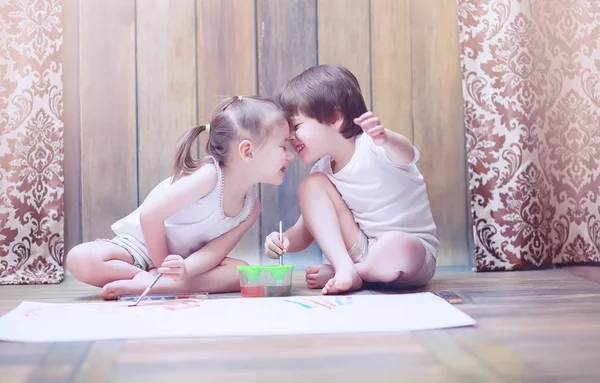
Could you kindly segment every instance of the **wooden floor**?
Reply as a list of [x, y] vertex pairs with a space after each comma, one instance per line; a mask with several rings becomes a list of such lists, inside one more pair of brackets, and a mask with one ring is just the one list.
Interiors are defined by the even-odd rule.
[[[569, 270], [561, 269], [512, 273], [477, 273], [464, 269], [440, 268], [427, 291], [455, 290], [467, 298], [459, 307], [478, 321], [476, 328], [370, 335], [284, 336], [245, 338], [178, 339], [86, 342], [47, 344], [0, 343], [0, 382], [165, 382], [307, 382], [312, 379], [318, 382], [518, 382], [600, 382], [600, 284], [588, 275], [600, 275], [600, 268], [590, 268]], [[69, 278], [64, 284], [49, 286], [0, 286], [0, 315], [15, 307], [24, 299], [49, 302], [98, 300], [98, 291]], [[301, 275], [297, 275], [296, 294], [317, 293], [302, 288]], [[382, 291], [363, 291], [368, 294]]]

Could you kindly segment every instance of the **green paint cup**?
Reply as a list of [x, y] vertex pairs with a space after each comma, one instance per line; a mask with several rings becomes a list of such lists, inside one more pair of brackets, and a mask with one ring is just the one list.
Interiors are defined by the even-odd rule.
[[293, 265], [247, 265], [236, 267], [239, 273], [241, 292], [243, 297], [266, 297], [291, 296], [291, 290]]

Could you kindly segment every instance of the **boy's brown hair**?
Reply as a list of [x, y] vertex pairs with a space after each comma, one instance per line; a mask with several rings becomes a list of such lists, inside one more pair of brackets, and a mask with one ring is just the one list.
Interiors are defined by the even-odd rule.
[[301, 113], [322, 123], [333, 124], [341, 114], [343, 121], [340, 132], [347, 139], [363, 133], [362, 128], [354, 123], [354, 119], [368, 111], [357, 79], [349, 70], [339, 65], [324, 64], [309, 68], [289, 81], [280, 91], [276, 99], [285, 112], [288, 120]]

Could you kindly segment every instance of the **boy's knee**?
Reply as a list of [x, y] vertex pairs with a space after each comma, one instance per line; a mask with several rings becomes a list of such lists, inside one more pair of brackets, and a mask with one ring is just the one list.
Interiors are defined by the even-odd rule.
[[361, 271], [361, 277], [370, 281], [373, 281], [387, 283], [396, 280], [400, 277], [401, 270], [391, 267], [387, 265], [378, 264], [373, 262], [364, 262]]
[[330, 184], [332, 185], [328, 178], [324, 173], [318, 172], [314, 172], [309, 175], [300, 183], [299, 188], [299, 194], [303, 195], [312, 191], [318, 188], [326, 188]]
[[298, 191], [300, 207], [315, 200], [315, 194], [313, 193], [325, 192], [329, 195], [331, 195], [329, 188], [335, 189], [335, 187], [324, 173], [316, 172], [309, 175], [300, 183]]
[[[390, 282], [394, 281], [401, 276], [403, 280], [410, 280], [417, 276], [423, 268], [426, 260], [427, 254], [425, 247], [419, 239], [406, 233], [398, 232], [390, 232], [382, 235], [378, 241], [385, 242], [385, 247], [378, 249], [375, 254], [370, 254], [365, 262], [367, 267], [374, 273], [380, 276], [382, 282]], [[394, 254], [395, 261], [391, 261], [387, 258], [390, 254]]]

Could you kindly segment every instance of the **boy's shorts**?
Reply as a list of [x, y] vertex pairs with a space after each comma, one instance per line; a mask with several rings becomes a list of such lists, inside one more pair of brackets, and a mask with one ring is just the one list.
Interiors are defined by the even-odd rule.
[[[385, 284], [395, 288], [415, 288], [425, 286], [434, 276], [436, 269], [436, 252], [435, 248], [424, 240], [420, 239], [426, 251], [426, 257], [422, 269], [414, 277], [409, 280], [398, 280], [391, 282]], [[362, 230], [359, 230], [359, 235], [353, 246], [348, 251], [349, 254], [354, 263], [362, 262], [367, 257], [369, 249], [371, 248], [376, 241], [375, 239], [369, 239]]]
[[153, 263], [149, 257], [147, 249], [145, 245], [134, 237], [129, 235], [118, 235], [110, 239], [96, 239], [99, 241], [103, 241], [107, 242], [112, 243], [123, 248], [132, 256], [134, 261], [133, 265], [139, 268], [144, 271], [147, 271], [155, 267]]

